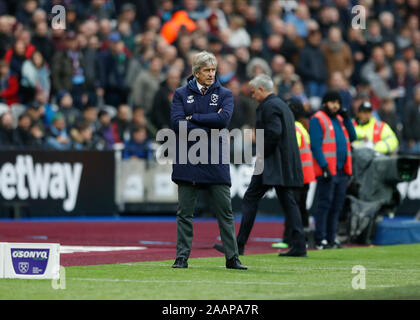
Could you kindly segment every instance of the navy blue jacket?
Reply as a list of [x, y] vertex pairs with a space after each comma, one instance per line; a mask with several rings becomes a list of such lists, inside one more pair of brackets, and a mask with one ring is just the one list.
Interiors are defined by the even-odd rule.
[[[171, 109], [171, 126], [176, 134], [176, 160], [173, 165], [172, 180], [177, 183], [181, 181], [196, 184], [224, 184], [231, 185], [230, 172], [230, 168], [229, 163], [222, 164], [222, 148], [228, 151], [229, 156], [228, 138], [227, 131], [223, 136], [226, 138], [218, 138], [216, 143], [211, 144], [211, 129], [223, 129], [228, 127], [233, 111], [234, 105], [232, 92], [228, 89], [222, 87], [218, 79], [209, 87], [206, 93], [202, 95], [197, 86], [196, 81], [192, 75], [188, 80], [188, 84], [176, 90], [173, 97]], [[180, 139], [184, 144], [187, 137], [180, 137], [179, 128], [180, 123], [186, 124], [188, 134], [194, 129], [201, 129], [205, 131], [207, 135], [207, 141], [200, 141], [198, 137], [191, 141], [187, 141], [187, 153], [192, 147], [197, 148], [199, 143], [202, 145], [207, 142], [208, 148], [207, 164], [202, 163], [192, 164], [186, 155], [184, 150], [182, 155], [180, 153]], [[215, 164], [211, 164], [211, 154], [218, 149], [219, 153], [219, 161]], [[185, 164], [180, 163], [180, 155], [188, 159]], [[185, 118], [190, 115], [193, 117], [187, 121]], [[218, 114], [219, 108], [223, 110]]]

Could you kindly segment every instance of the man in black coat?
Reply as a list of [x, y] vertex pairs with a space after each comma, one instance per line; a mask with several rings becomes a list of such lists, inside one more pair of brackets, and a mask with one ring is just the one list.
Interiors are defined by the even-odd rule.
[[[257, 146], [257, 160], [256, 169], [263, 161], [263, 168], [262, 173], [255, 170], [248, 188], [243, 198], [242, 211], [242, 220], [237, 238], [239, 254], [243, 254], [245, 245], [247, 241], [254, 223], [258, 207], [258, 203], [267, 191], [274, 187], [278, 198], [284, 209], [284, 213], [291, 226], [291, 249], [286, 253], [281, 253], [280, 256], [291, 256], [306, 257], [306, 245], [299, 208], [294, 197], [293, 188], [303, 186], [303, 174], [299, 150], [296, 138], [294, 116], [286, 104], [273, 93], [274, 84], [271, 78], [265, 75], [257, 75], [250, 83], [252, 96], [259, 104], [256, 113], [256, 129], [264, 129], [264, 145]], [[225, 249], [217, 243], [215, 248], [221, 252]]]

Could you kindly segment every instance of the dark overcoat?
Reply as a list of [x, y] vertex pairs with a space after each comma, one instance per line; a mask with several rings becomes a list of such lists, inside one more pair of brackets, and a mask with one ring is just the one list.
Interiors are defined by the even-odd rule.
[[297, 141], [293, 114], [285, 102], [274, 94], [270, 94], [266, 99], [259, 104], [256, 113], [256, 129], [264, 129], [264, 153], [263, 184], [266, 185], [289, 187], [299, 187], [303, 186], [303, 174], [299, 150]]

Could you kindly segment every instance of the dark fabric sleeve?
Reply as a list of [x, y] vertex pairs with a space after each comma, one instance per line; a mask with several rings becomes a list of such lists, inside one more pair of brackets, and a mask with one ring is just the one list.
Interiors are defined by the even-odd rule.
[[233, 96], [231, 92], [228, 92], [224, 98], [222, 104], [221, 109], [222, 109], [220, 113], [215, 112], [211, 113], [194, 113], [192, 116], [192, 121], [205, 126], [211, 129], [218, 129], [227, 128], [230, 122], [233, 112], [234, 107]]
[[185, 121], [187, 124], [187, 131], [189, 131], [193, 129], [197, 129], [199, 128], [208, 131], [210, 131], [204, 127], [200, 126], [199, 126], [191, 121], [187, 121], [186, 119], [186, 115], [184, 110], [183, 103], [181, 96], [178, 91], [179, 90], [176, 90], [173, 97], [171, 109], [171, 125], [172, 129], [177, 133], [179, 129], [179, 125], [180, 121]]
[[281, 118], [282, 116], [280, 111], [274, 109], [269, 107], [263, 110], [264, 132], [264, 157], [268, 157], [274, 152], [281, 137], [282, 132], [283, 128]]

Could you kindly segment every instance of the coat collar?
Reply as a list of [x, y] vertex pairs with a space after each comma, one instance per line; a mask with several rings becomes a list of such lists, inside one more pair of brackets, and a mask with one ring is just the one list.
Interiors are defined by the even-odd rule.
[[276, 96], [274, 93], [269, 94], [259, 105], [258, 104], [257, 110], [262, 108], [260, 107], [264, 105], [264, 103], [265, 103], [270, 100], [277, 97]]
[[[187, 85], [189, 89], [199, 94], [201, 94], [200, 90], [198, 88], [197, 83], [194, 76], [192, 75], [188, 78], [187, 79]], [[214, 83], [209, 87], [206, 93], [206, 94], [217, 88], [221, 86], [220, 82], [217, 76], [216, 77]]]

